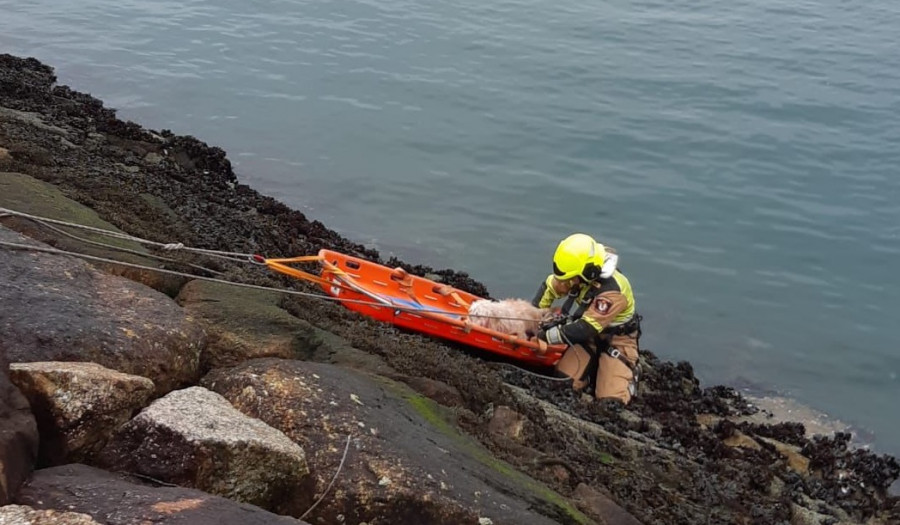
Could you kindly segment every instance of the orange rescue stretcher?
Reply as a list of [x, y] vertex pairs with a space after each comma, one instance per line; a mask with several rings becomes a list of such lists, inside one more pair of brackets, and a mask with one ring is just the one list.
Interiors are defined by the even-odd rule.
[[[477, 348], [531, 365], [548, 366], [556, 364], [566, 346], [550, 346], [546, 353], [541, 354], [537, 343], [472, 324], [467, 317], [469, 304], [481, 297], [450, 286], [410, 274], [401, 268], [392, 268], [330, 250], [320, 250], [319, 255], [279, 259], [257, 258], [270, 269], [277, 272], [316, 283], [329, 295], [339, 299], [345, 307], [377, 320], [390, 323], [403, 328]], [[303, 271], [292, 264], [319, 262], [319, 275]]]

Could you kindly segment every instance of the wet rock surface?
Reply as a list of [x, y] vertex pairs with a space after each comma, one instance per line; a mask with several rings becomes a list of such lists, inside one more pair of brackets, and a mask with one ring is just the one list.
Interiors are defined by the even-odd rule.
[[[900, 523], [900, 503], [885, 490], [900, 472], [896, 459], [852, 448], [844, 435], [809, 440], [798, 424], [750, 423], [744, 417], [756, 410], [731, 388], [702, 388], [688, 363], [665, 363], [643, 352], [644, 375], [638, 398], [627, 410], [584, 400], [565, 385], [496, 364], [475, 353], [364, 319], [334, 304], [303, 297], [283, 297], [278, 306], [329, 336], [311, 358], [362, 363], [388, 376], [400, 375], [439, 382], [458, 393], [450, 419], [499, 457], [559, 492], [600, 523], [611, 518], [595, 514], [605, 497], [645, 524], [746, 523]], [[119, 120], [96, 99], [55, 84], [52, 70], [36, 61], [0, 55], [0, 106], [15, 112], [0, 114], [0, 171], [17, 171], [55, 185], [64, 195], [94, 209], [102, 219], [129, 233], [161, 242], [179, 241], [196, 247], [279, 256], [310, 254], [327, 247], [409, 270], [485, 296], [487, 291], [468, 275], [379, 259], [379, 255], [238, 182], [225, 153], [194, 138], [148, 131], [135, 124]], [[259, 267], [202, 260], [236, 281], [315, 291], [290, 280], [274, 277]], [[342, 449], [339, 440], [324, 451], [321, 463], [311, 455], [318, 486], [336, 469]], [[576, 519], [547, 508], [532, 508], [533, 514], [518, 523], [539, 523], [545, 518], [568, 524]], [[522, 417], [513, 417], [512, 432], [489, 430], [496, 406]], [[254, 407], [229, 386], [227, 396], [246, 413]], [[255, 397], [262, 395], [256, 383], [246, 383]], [[285, 373], [274, 364], [270, 375]]]
[[575, 490], [573, 496], [578, 499], [593, 517], [606, 525], [640, 525], [639, 521], [619, 507], [609, 496], [584, 484], [579, 484]]
[[[897, 500], [887, 495], [887, 489], [900, 471], [895, 458], [848, 447], [849, 434], [807, 439], [800, 423], [738, 425], [728, 420], [755, 411], [737, 392], [721, 386], [701, 390], [688, 363], [665, 363], [646, 351], [642, 353], [644, 376], [640, 395], [627, 410], [583, 401], [564, 386], [516, 372], [506, 374], [508, 382], [519, 385], [569, 415], [599, 425], [612, 436], [600, 440], [610, 462], [628, 470], [626, 477], [618, 469], [590, 468], [585, 464], [599, 464], [578, 456], [584, 451], [574, 446], [559, 454], [570, 462], [584, 479], [605, 487], [632, 513], [648, 522], [658, 521], [638, 509], [658, 507], [661, 501], [669, 501], [668, 522], [689, 523], [701, 516], [708, 523], [732, 523], [751, 518], [750, 522], [787, 523], [805, 511], [804, 502], [830, 516], [857, 523], [873, 519], [897, 520], [896, 510], [890, 510]], [[651, 483], [659, 483], [657, 490], [634, 494], [634, 485], [649, 487]], [[641, 440], [645, 445], [622, 446], [618, 438]], [[700, 424], [697, 416], [713, 416], [711, 428]]]

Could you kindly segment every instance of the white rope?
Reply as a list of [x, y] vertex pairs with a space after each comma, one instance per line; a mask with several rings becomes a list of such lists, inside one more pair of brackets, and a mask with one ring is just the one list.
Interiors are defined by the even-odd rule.
[[[195, 275], [177, 271], [157, 268], [84, 254], [53, 248], [25, 244], [0, 241], [0, 246], [4, 246], [12, 249], [23, 250], [78, 257], [83, 259], [150, 271], [154, 271], [171, 275], [258, 290], [275, 292], [333, 302], [385, 307], [389, 307], [396, 311], [404, 311], [408, 313], [422, 312], [422, 309], [393, 305], [386, 305], [369, 301], [356, 300], [294, 290], [242, 283], [215, 278]], [[523, 373], [554, 382], [571, 381], [571, 378], [556, 378], [533, 372], [509, 363], [497, 363], [503, 366], [510, 367]], [[522, 320], [516, 318], [481, 315], [480, 317], [489, 317], [507, 319]], [[432, 312], [454, 315], [453, 313], [439, 310], [426, 310]]]
[[[152, 271], [189, 278], [248, 288], [282, 293], [351, 304], [359, 304], [391, 308], [392, 310], [410, 313], [433, 313], [459, 317], [460, 313], [437, 309], [417, 308], [391, 304], [342, 298], [293, 290], [249, 284], [219, 279], [132, 263], [53, 248], [24, 244], [0, 241], [0, 245], [19, 250], [25, 250], [62, 255], [66, 255], [103, 263], [119, 265], [143, 270]], [[529, 320], [524, 318], [481, 315], [467, 315], [471, 317], [518, 320]]]
[[[150, 255], [81, 238], [48, 225], [54, 224], [76, 228], [110, 237], [158, 247], [166, 251], [174, 251], [181, 250], [213, 256], [244, 263], [255, 262], [254, 254], [203, 249], [186, 246], [182, 243], [159, 243], [124, 233], [88, 226], [66, 221], [37, 216], [0, 207], [0, 216], [16, 216], [29, 219], [53, 230], [84, 242], [139, 255], [149, 256]], [[206, 279], [199, 276], [127, 263], [60, 250], [56, 251], [38, 247], [11, 243], [0, 243], [12, 247], [75, 256], [112, 264], [116, 264], [188, 277]], [[437, 309], [400, 307], [392, 303], [380, 305], [390, 307], [398, 311], [432, 313], [453, 316], [458, 316], [460, 313]], [[529, 321], [527, 318], [477, 314], [466, 314], [467, 317]], [[220, 275], [222, 273], [193, 265], [189, 266]], [[222, 283], [251, 286], [222, 280], [215, 280]], [[180, 262], [171, 259], [159, 258], [171, 262]], [[283, 291], [274, 288], [262, 287], [269, 290]], [[326, 298], [320, 295], [308, 294], [315, 297]], [[369, 304], [363, 300], [358, 303]], [[355, 302], [349, 299], [344, 302]]]
[[251, 261], [254, 254], [187, 247], [180, 243], [161, 243], [145, 239], [128, 234], [103, 229], [60, 220], [37, 216], [0, 207], [0, 214], [4, 214], [26, 218], [36, 221], [40, 221], [65, 226], [81, 229], [114, 238], [132, 241], [137, 243], [149, 245], [168, 250], [179, 249], [242, 262]]
[[[356, 303], [379, 306], [385, 306], [378, 303], [346, 299], [293, 290], [256, 285], [202, 276], [160, 268], [157, 268], [84, 254], [57, 249], [38, 246], [0, 241], [0, 246], [5, 246], [13, 249], [33, 251], [62, 255], [72, 256], [88, 260], [119, 265], [132, 268], [157, 272], [200, 280], [260, 290], [278, 292], [325, 300], [334, 300], [340, 302]], [[395, 307], [399, 310], [404, 307]]]
[[382, 303], [336, 297], [288, 289], [256, 285], [196, 275], [177, 271], [131, 263], [95, 256], [53, 248], [24, 244], [0, 241], [0, 246], [4, 246], [12, 249], [42, 252], [51, 254], [72, 256], [88, 260], [150, 271], [154, 271], [171, 275], [259, 290], [276, 292], [341, 303], [358, 304], [390, 308], [396, 311], [401, 311], [409, 313], [420, 313], [424, 311], [436, 313], [443, 313], [449, 315], [459, 315], [453, 312], [416, 308], [393, 304], [386, 305]]
[[341, 461], [333, 477], [323, 493], [314, 503], [299, 519], [302, 520], [313, 510], [317, 507], [329, 492], [341, 471], [345, 462], [348, 452], [351, 440], [351, 435], [348, 433], [347, 440]]
[[[201, 266], [175, 259], [138, 251], [93, 240], [78, 236], [40, 220], [32, 220], [41, 226], [59, 234], [76, 240], [83, 243], [101, 247], [108, 249], [131, 254], [146, 258], [173, 263], [186, 265], [192, 268], [210, 273], [216, 275], [222, 275], [224, 273]], [[0, 217], [5, 216], [0, 213]]]

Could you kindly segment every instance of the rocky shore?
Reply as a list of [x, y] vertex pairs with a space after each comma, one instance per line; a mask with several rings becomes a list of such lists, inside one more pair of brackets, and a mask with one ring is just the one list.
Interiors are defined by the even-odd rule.
[[[900, 500], [886, 491], [900, 473], [896, 459], [851, 447], [848, 435], [808, 436], [802, 424], [774, 421], [726, 386], [701, 387], [688, 363], [662, 362], [646, 349], [642, 353], [644, 376], [637, 400], [625, 410], [587, 401], [561, 383], [547, 380], [462, 349], [365, 319], [331, 302], [85, 260], [20, 245], [70, 251], [231, 281], [303, 291], [314, 291], [252, 264], [173, 252], [162, 253], [130, 241], [114, 240], [126, 253], [76, 239], [21, 217], [0, 217], [0, 509], [0, 523], [158, 523], [539, 524], [773, 524], [900, 523]], [[380, 255], [239, 182], [224, 151], [195, 139], [124, 122], [98, 100], [57, 83], [51, 68], [35, 60], [0, 54], [0, 208], [120, 231], [157, 242], [278, 257], [312, 254], [325, 247], [397, 266], [485, 296], [489, 291], [466, 274], [381, 259]]]

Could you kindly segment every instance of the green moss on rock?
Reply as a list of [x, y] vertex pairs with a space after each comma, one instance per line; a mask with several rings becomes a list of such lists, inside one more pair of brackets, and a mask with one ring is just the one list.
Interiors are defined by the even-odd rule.
[[[33, 215], [66, 221], [87, 226], [124, 233], [99, 217], [95, 211], [65, 196], [57, 187], [27, 175], [16, 173], [0, 173], [0, 206], [16, 211]], [[126, 240], [113, 238], [81, 230], [77, 236], [119, 247], [148, 253], [140, 244]], [[61, 247], [70, 246], [77, 241], [62, 240]], [[109, 251], [93, 249], [92, 251], [109, 254]]]
[[209, 332], [209, 344], [201, 360], [201, 367], [206, 370], [220, 366], [232, 366], [248, 359], [266, 357], [276, 357], [292, 359], [308, 358], [322, 343], [316, 329], [307, 322], [293, 316], [279, 306], [281, 298], [279, 293], [196, 280], [187, 284], [176, 299], [194, 317], [203, 321]]

